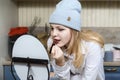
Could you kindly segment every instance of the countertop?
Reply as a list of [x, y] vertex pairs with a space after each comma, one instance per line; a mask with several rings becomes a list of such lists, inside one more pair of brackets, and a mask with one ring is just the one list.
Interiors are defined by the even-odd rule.
[[[104, 62], [104, 66], [120, 66], [120, 61], [114, 61], [116, 62], [112, 61], [114, 62]], [[5, 61], [3, 65], [10, 65], [11, 63], [11, 61]]]
[[116, 62], [112, 61], [114, 62], [104, 62], [104, 66], [120, 66], [120, 61], [114, 61]]

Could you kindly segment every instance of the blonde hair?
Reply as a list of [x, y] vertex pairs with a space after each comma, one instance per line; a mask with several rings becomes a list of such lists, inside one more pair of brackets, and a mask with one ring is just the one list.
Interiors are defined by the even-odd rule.
[[74, 66], [78, 68], [79, 67], [82, 65], [84, 57], [82, 53], [82, 42], [80, 41], [84, 41], [83, 40], [88, 42], [91, 41], [98, 43], [101, 47], [101, 49], [104, 45], [104, 41], [101, 35], [96, 32], [95, 32], [91, 30], [82, 30], [79, 32], [75, 30], [70, 31], [73, 33], [71, 33], [72, 37], [72, 38], [69, 44], [67, 50], [67, 52], [70, 56], [73, 52], [73, 54], [75, 57], [74, 61], [73, 62]]

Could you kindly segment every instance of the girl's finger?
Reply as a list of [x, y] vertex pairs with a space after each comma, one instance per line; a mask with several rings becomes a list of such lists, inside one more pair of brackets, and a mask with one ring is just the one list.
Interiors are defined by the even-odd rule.
[[55, 55], [55, 46], [53, 46], [51, 51], [51, 55], [53, 59]]

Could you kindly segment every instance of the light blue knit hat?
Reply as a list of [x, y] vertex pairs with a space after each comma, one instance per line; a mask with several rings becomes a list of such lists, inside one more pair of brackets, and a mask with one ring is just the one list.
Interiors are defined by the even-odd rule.
[[51, 23], [63, 25], [70, 28], [74, 29], [78, 31], [80, 31], [81, 27], [81, 5], [79, 1], [77, 0], [61, 0], [56, 6], [56, 8], [50, 17], [49, 21], [50, 25]]

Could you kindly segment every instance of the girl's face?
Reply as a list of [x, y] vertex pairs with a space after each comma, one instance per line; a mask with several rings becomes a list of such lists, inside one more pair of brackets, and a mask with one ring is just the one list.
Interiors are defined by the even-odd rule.
[[69, 43], [71, 39], [71, 32], [70, 28], [68, 28], [64, 26], [56, 24], [51, 24], [51, 34], [54, 44], [55, 44], [60, 47], [67, 46]]

